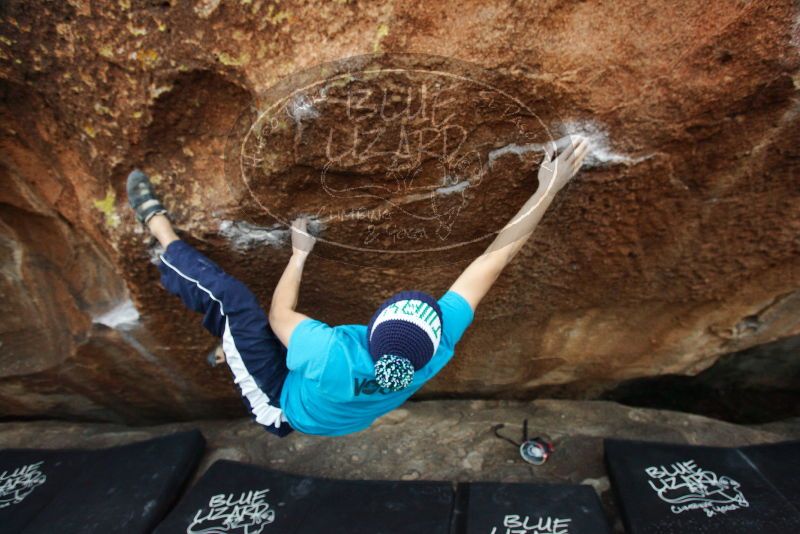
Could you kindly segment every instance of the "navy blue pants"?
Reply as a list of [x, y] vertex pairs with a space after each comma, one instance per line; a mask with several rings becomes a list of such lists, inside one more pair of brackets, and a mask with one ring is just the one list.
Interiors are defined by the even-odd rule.
[[254, 294], [241, 282], [223, 271], [220, 267], [188, 244], [180, 240], [170, 243], [160, 260], [161, 282], [168, 291], [180, 297], [188, 308], [204, 314], [203, 326], [216, 337], [221, 337], [227, 363], [233, 373], [234, 381], [240, 388], [244, 401], [256, 421], [269, 431], [282, 437], [293, 431], [280, 406], [280, 395], [288, 370], [286, 366], [286, 349], [270, 328], [267, 317]]

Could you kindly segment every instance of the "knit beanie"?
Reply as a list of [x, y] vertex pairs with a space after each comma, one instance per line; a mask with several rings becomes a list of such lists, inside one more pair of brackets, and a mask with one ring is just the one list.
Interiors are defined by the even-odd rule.
[[375, 365], [375, 374], [378, 385], [391, 391], [399, 391], [407, 387], [412, 382], [415, 371], [420, 369], [428, 363], [438, 349], [442, 330], [442, 319], [441, 310], [436, 300], [426, 293], [417, 291], [403, 291], [394, 295], [382, 303], [370, 321], [368, 327], [368, 348]]

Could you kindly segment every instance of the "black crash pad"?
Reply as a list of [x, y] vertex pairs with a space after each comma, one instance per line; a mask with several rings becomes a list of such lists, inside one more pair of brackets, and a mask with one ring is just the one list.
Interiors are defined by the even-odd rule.
[[149, 533], [167, 513], [202, 457], [205, 441], [199, 431], [190, 431], [117, 447], [97, 450], [49, 450], [9, 449], [0, 451], [0, 474], [5, 473], [5, 482], [0, 482], [0, 503], [7, 503], [0, 510], [0, 533], [46, 534], [101, 533]]
[[606, 534], [610, 532], [601, 504], [593, 488], [579, 485], [558, 485], [490, 483], [472, 483], [459, 485], [458, 502], [465, 526], [457, 529], [466, 534]]
[[745, 534], [773, 532], [800, 532], [800, 514], [739, 449], [614, 440], [605, 440], [605, 457], [611, 481], [628, 534], [678, 534], [693, 533], [716, 534]]
[[231, 461], [222, 460], [215, 463], [186, 494], [176, 508], [156, 530], [157, 534], [177, 533], [191, 534], [224, 532], [228, 534], [294, 533], [403, 534], [448, 534], [454, 494], [450, 483], [422, 482], [343, 481], [291, 475]]
[[800, 441], [789, 441], [780, 443], [745, 447], [740, 449], [751, 462], [772, 485], [800, 511]]
[[75, 475], [83, 469], [87, 456], [83, 451], [55, 450], [8, 449], [0, 451], [0, 534], [16, 534], [22, 531], [55, 496], [60, 491], [74, 479]]

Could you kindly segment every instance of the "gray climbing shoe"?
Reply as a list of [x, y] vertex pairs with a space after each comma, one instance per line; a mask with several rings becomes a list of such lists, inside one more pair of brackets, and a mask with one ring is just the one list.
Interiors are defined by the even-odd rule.
[[135, 212], [138, 221], [145, 224], [156, 214], [168, 214], [167, 210], [162, 204], [154, 192], [152, 185], [147, 175], [139, 169], [135, 169], [128, 175], [127, 182], [127, 190], [128, 200], [131, 207]]

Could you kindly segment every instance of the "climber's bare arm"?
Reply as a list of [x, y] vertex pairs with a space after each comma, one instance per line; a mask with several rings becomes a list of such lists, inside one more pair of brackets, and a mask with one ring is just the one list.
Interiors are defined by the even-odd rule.
[[449, 289], [465, 298], [474, 311], [504, 269], [519, 251], [531, 235], [557, 193], [578, 171], [588, 150], [588, 144], [585, 139], [578, 137], [565, 137], [551, 144], [547, 150], [538, 174], [539, 186], [536, 192], [500, 232], [496, 238], [483, 254], [472, 262]]
[[307, 220], [299, 219], [293, 223], [291, 232], [292, 242], [292, 255], [274, 291], [269, 314], [269, 322], [273, 331], [283, 344], [287, 348], [292, 333], [297, 325], [308, 317], [301, 313], [295, 311], [298, 299], [299, 289], [305, 262], [316, 241], [307, 230]]

